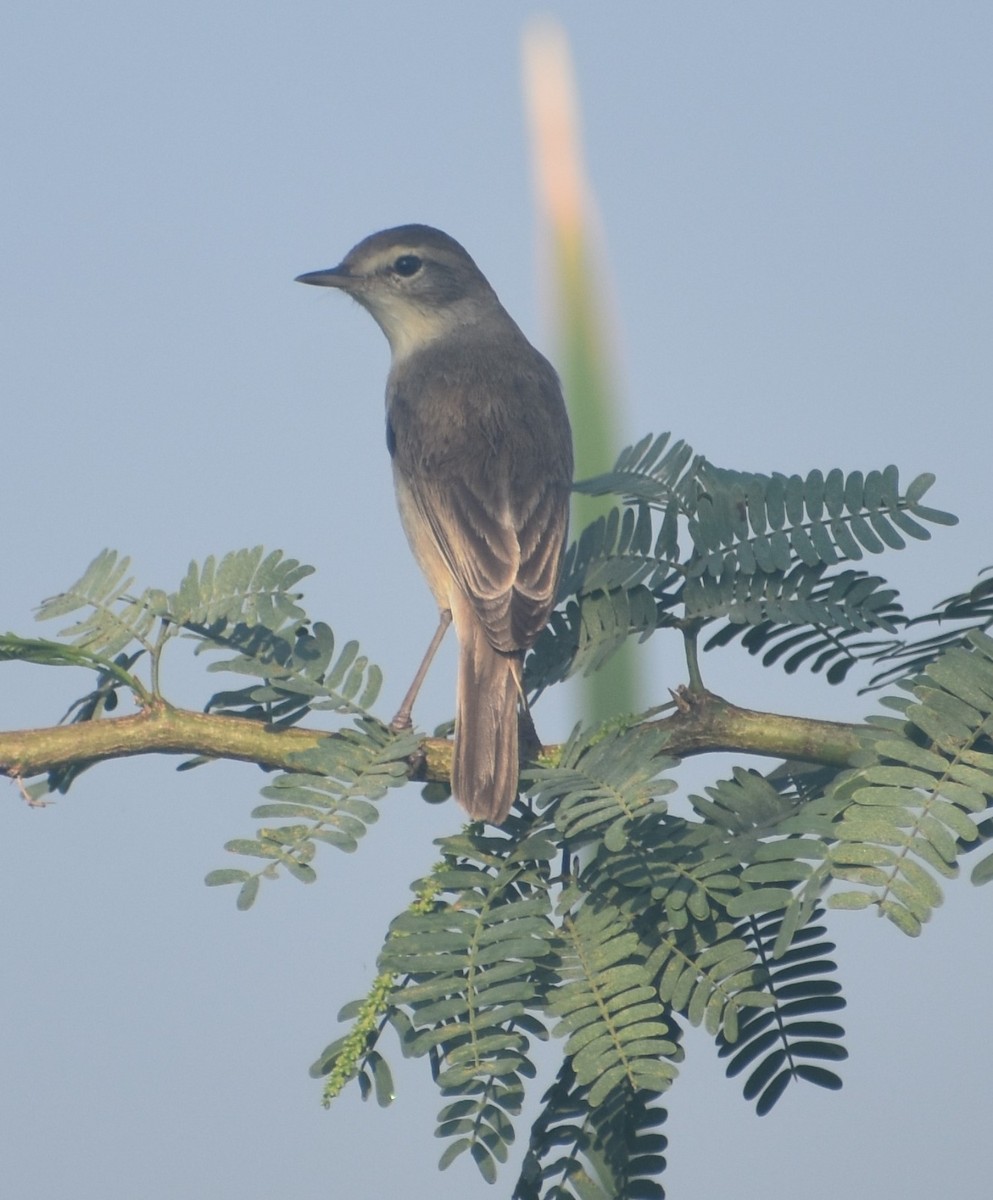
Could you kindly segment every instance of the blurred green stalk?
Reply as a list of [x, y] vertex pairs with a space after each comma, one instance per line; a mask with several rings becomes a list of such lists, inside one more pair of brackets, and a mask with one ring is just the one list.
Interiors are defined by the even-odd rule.
[[[582, 233], [554, 230], [554, 290], [559, 344], [558, 363], [571, 417], [576, 458], [576, 479], [582, 479], [604, 472], [614, 464], [621, 443], [620, 408], [609, 362], [608, 341], [594, 262]], [[587, 719], [595, 724], [618, 714], [640, 711], [640, 681], [633, 645], [628, 641], [603, 668], [583, 680], [583, 706]], [[573, 536], [613, 506], [610, 498], [578, 495], [573, 495], [572, 510]]]

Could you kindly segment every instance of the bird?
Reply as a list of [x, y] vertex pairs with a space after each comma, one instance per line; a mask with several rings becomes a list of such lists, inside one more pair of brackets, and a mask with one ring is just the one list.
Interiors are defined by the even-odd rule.
[[571, 430], [559, 377], [547, 359], [530, 344], [468, 252], [453, 237], [429, 225], [409, 224], [373, 233], [352, 248], [338, 266], [297, 276], [299, 282], [344, 291], [371, 314], [389, 341], [391, 361], [386, 387], [386, 438], [401, 521], [414, 556], [439, 607], [439, 622], [424, 659], [391, 725], [395, 730], [410, 729], [416, 694], [449, 625], [454, 624], [459, 646], [451, 785], [454, 796], [472, 819], [502, 825], [519, 794], [519, 705], [530, 720], [522, 680], [523, 657], [545, 627], [555, 604], [567, 535], [573, 462]]

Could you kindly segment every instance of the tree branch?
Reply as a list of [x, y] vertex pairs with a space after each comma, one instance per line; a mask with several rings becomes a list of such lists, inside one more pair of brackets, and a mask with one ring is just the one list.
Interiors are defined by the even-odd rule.
[[[256, 721], [175, 708], [160, 702], [133, 715], [38, 729], [0, 733], [0, 774], [21, 780], [71, 765], [88, 765], [108, 759], [158, 753], [247, 761], [272, 769], [296, 770], [296, 755], [337, 734], [295, 727], [274, 729]], [[742, 709], [713, 694], [683, 689], [675, 694], [676, 712], [653, 723], [667, 734], [666, 752], [677, 757], [720, 751], [806, 761], [841, 767], [847, 766], [858, 749], [861, 726]], [[451, 766], [452, 742], [442, 738], [425, 738], [421, 745], [422, 756], [412, 762], [411, 778], [448, 782]], [[554, 760], [558, 747], [545, 747], [545, 754]]]

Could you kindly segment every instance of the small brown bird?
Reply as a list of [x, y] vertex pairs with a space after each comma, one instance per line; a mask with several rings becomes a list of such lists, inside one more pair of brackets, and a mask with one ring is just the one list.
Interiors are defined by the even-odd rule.
[[453, 622], [460, 645], [452, 781], [453, 793], [472, 818], [502, 824], [518, 794], [518, 702], [523, 702], [522, 657], [545, 625], [555, 602], [567, 529], [573, 462], [571, 432], [557, 374], [544, 357], [530, 345], [468, 253], [449, 235], [425, 225], [408, 225], [375, 233], [355, 246], [337, 267], [299, 276], [299, 281], [344, 290], [371, 313], [390, 342], [392, 360], [386, 388], [387, 437], [400, 515], [410, 544], [441, 611], [439, 627], [392, 725], [409, 729], [414, 698], [449, 624]]

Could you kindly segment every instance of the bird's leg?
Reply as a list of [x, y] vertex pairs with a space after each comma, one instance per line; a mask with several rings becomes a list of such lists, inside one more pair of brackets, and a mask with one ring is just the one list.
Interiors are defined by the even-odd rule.
[[390, 723], [390, 728], [398, 733], [412, 728], [412, 708], [424, 680], [435, 655], [452, 621], [452, 614], [449, 609], [441, 610], [439, 623], [422, 661], [398, 711]]

